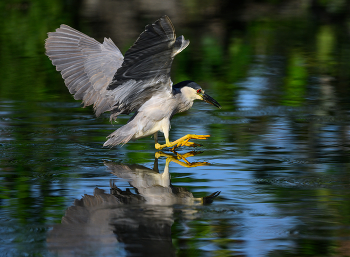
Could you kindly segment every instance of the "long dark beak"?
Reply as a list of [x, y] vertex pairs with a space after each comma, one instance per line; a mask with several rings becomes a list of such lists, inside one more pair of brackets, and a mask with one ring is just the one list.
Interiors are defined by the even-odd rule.
[[221, 108], [220, 104], [214, 99], [205, 93], [201, 95], [203, 99], [203, 101], [204, 101], [215, 106], [219, 108]]

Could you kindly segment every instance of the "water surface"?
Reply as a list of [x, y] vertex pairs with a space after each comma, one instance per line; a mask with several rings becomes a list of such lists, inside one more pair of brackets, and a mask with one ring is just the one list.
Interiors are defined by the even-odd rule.
[[[173, 153], [165, 150], [163, 156], [156, 155], [153, 138], [146, 138], [111, 149], [102, 148], [105, 137], [127, 122], [128, 116], [118, 118], [118, 123], [110, 124], [107, 113], [96, 119], [91, 108], [84, 108], [70, 96], [61, 78], [44, 54], [43, 43], [46, 32], [52, 31], [64, 22], [98, 38], [101, 31], [95, 29], [102, 22], [86, 14], [80, 16], [73, 11], [75, 7], [57, 2], [57, 8], [45, 9], [46, 4], [38, 1], [36, 5], [5, 5], [7, 20], [0, 35], [2, 48], [1, 60], [0, 111], [0, 242], [1, 256], [130, 256], [271, 256], [348, 256], [350, 239], [349, 148], [349, 49], [348, 23], [341, 19], [342, 7], [324, 5], [325, 13], [314, 13], [313, 6], [289, 7], [282, 16], [273, 12], [274, 4], [265, 3], [267, 12], [257, 15], [253, 6], [248, 7], [236, 6], [243, 16], [226, 15], [218, 2], [216, 10], [208, 3], [201, 7], [182, 6], [180, 14], [195, 14], [182, 21], [175, 12], [172, 17], [179, 35], [183, 34], [191, 40], [191, 45], [175, 59], [172, 78], [174, 82], [192, 78], [204, 87], [210, 95], [219, 101], [223, 108], [219, 110], [203, 102], [196, 102], [190, 111], [173, 117], [170, 137], [174, 140], [186, 134], [211, 134], [187, 161], [202, 164], [189, 167]], [[122, 49], [127, 48], [145, 24], [158, 18], [158, 14], [146, 12], [134, 19], [129, 34], [123, 34], [123, 40], [112, 38]], [[200, 199], [218, 191], [222, 192], [210, 203], [203, 205]], [[195, 149], [179, 148], [179, 154], [185, 154]], [[197, 10], [212, 10], [216, 15], [211, 16]], [[126, 11], [137, 16], [136, 10], [130, 7]], [[21, 33], [14, 33], [8, 28], [17, 28]], [[109, 26], [102, 27], [108, 37]], [[174, 156], [171, 160], [165, 154]]]

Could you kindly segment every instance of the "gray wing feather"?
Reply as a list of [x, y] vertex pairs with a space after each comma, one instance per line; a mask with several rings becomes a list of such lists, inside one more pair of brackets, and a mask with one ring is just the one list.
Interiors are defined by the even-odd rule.
[[88, 36], [66, 25], [62, 25], [54, 32], [48, 33], [48, 37], [45, 44], [46, 50], [46, 55], [50, 58], [52, 62], [61, 73], [67, 87], [76, 100], [83, 100], [84, 107], [94, 104], [94, 109], [97, 117], [104, 112], [112, 109], [114, 104], [114, 98], [106, 94], [106, 90], [114, 75], [123, 62], [123, 56], [111, 39], [105, 39], [103, 44]]
[[114, 96], [115, 105], [112, 112], [116, 116], [122, 113], [129, 113], [139, 109], [141, 105], [153, 96], [157, 92], [161, 90], [170, 91], [172, 83], [170, 77], [170, 70], [174, 56], [183, 50], [190, 43], [182, 36], [176, 39], [175, 30], [170, 20], [167, 16], [163, 16], [153, 24], [146, 26], [145, 30], [139, 37], [134, 44], [125, 54], [123, 65], [117, 71], [107, 89], [109, 92], [108, 94]]
[[189, 43], [183, 36], [176, 39], [174, 28], [168, 16], [164, 16], [152, 24], [146, 26], [145, 30], [139, 37], [134, 44], [126, 53], [124, 58], [111, 39], [105, 39], [103, 44], [88, 36], [66, 25], [62, 25], [54, 32], [49, 33], [45, 44], [47, 56], [51, 59], [57, 70], [60, 71], [67, 87], [76, 100], [83, 100], [84, 107], [93, 104], [96, 116], [106, 111], [112, 111], [110, 120], [115, 120], [119, 114], [124, 113], [128, 114], [138, 109], [157, 92], [161, 90], [170, 92], [172, 83], [170, 77], [170, 70], [174, 56], [186, 48]]

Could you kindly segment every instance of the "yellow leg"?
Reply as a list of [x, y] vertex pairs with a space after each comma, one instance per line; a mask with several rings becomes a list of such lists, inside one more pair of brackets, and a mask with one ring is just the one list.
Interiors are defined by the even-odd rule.
[[209, 135], [199, 135], [189, 134], [177, 140], [172, 142], [171, 143], [167, 137], [166, 140], [166, 144], [160, 145], [159, 143], [155, 144], [155, 148], [159, 150], [160, 150], [166, 147], [173, 147], [172, 149], [174, 152], [175, 148], [182, 146], [189, 146], [193, 147], [200, 146], [202, 145], [194, 143], [193, 142], [189, 142], [190, 139], [206, 139], [211, 136]]

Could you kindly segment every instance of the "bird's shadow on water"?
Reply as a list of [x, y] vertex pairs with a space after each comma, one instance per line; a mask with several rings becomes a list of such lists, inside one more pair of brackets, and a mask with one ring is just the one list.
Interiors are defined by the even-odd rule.
[[[106, 161], [105, 166], [118, 178], [126, 179], [136, 192], [132, 193], [130, 189], [122, 190], [116, 186], [112, 178], [110, 182], [110, 194], [96, 187], [92, 195], [85, 194], [81, 199], [76, 199], [73, 205], [67, 209], [60, 224], [55, 225], [47, 236], [48, 249], [52, 252], [61, 256], [74, 256], [89, 253], [94, 253], [100, 256], [104, 254], [115, 254], [145, 256], [175, 256], [175, 248], [172, 243], [171, 228], [174, 222], [175, 212], [183, 217], [190, 220], [195, 218], [198, 211], [193, 207], [211, 203], [220, 193], [219, 191], [205, 197], [197, 198], [185, 188], [172, 185], [169, 170], [170, 161], [185, 167], [190, 167], [210, 165], [206, 162], [188, 162], [186, 158], [196, 155], [199, 152], [190, 152], [183, 155], [175, 153], [173, 155], [157, 152], [153, 169], [134, 164], [128, 165]], [[158, 159], [162, 157], [166, 157], [166, 163], [163, 173], [158, 172]], [[179, 206], [187, 206], [180, 209]]]

